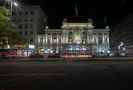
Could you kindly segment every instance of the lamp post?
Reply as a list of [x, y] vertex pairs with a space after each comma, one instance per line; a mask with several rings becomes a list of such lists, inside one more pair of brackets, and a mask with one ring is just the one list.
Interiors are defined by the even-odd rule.
[[[13, 5], [16, 6], [18, 6], [18, 3], [11, 0], [7, 0], [10, 4], [10, 18], [12, 21], [12, 17]], [[11, 43], [12, 38], [11, 40], [12, 36], [10, 31], [10, 37], [9, 35], [10, 39], [9, 43], [10, 45], [10, 54], [11, 54], [11, 48], [12, 50]], [[10, 59], [11, 59], [11, 55], [10, 55]]]

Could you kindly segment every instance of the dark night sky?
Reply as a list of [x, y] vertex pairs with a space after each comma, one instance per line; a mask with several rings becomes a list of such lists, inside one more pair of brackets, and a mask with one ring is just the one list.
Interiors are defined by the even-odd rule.
[[50, 28], [58, 28], [60, 27], [62, 23], [62, 19], [66, 17], [74, 16], [75, 14], [75, 12], [74, 8], [75, 4], [77, 4], [78, 12], [79, 12], [79, 16], [84, 16], [90, 18], [94, 20], [94, 24], [96, 28], [103, 28], [104, 24], [104, 17], [107, 16], [107, 24], [111, 27], [116, 24], [121, 20], [125, 18], [125, 17], [131, 13], [132, 13], [133, 7], [131, 0], [130, 1], [126, 0], [19, 0], [17, 1], [21, 4], [23, 1], [26, 4], [36, 4], [40, 5], [42, 9], [43, 9], [46, 14], [48, 18], [48, 24]]

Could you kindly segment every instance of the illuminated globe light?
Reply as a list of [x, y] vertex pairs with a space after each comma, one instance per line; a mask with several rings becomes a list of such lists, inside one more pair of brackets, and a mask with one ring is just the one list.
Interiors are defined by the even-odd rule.
[[34, 49], [35, 49], [35, 45], [29, 45], [29, 48]]
[[10, 45], [7, 45], [7, 49], [10, 49]]
[[81, 49], [84, 50], [88, 50], [85, 48]]
[[78, 48], [76, 48], [76, 50], [81, 50]]
[[126, 48], [123, 48], [123, 50], [126, 50]]
[[50, 49], [47, 50], [50, 51]]
[[109, 49], [107, 52], [108, 53], [110, 53]]
[[48, 51], [45, 51], [45, 53], [48, 53]]
[[80, 42], [81, 41], [77, 40], [77, 44], [80, 44]]
[[17, 2], [13, 2], [14, 5], [17, 6], [18, 6], [18, 3]]
[[59, 51], [56, 51], [56, 53], [59, 53]]
[[53, 53], [53, 51], [50, 51], [50, 53]]
[[69, 50], [73, 50], [73, 48], [69, 48]]

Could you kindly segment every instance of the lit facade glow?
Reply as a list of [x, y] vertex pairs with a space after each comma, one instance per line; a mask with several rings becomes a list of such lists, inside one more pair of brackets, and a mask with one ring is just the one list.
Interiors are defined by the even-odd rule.
[[36, 47], [39, 48], [43, 48], [44, 50], [44, 52], [40, 52], [39, 50], [40, 53], [44, 53], [46, 49], [47, 51], [49, 47], [54, 53], [54, 51], [56, 52], [57, 50], [62, 53], [68, 52], [73, 53], [83, 53], [87, 52], [96, 53], [100, 51], [106, 53], [110, 50], [109, 43], [109, 33], [110, 29], [109, 28], [101, 29], [92, 29], [95, 27], [91, 24], [93, 24], [93, 21], [89, 19], [88, 22], [82, 23], [77, 22], [71, 23], [67, 22], [66, 18], [63, 22], [62, 29], [48, 29], [48, 27], [44, 30], [45, 34], [37, 35], [37, 43]]

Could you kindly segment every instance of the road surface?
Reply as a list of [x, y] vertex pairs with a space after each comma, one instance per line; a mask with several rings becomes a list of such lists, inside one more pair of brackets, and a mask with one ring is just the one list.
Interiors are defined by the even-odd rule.
[[30, 62], [0, 62], [0, 90], [52, 90], [69, 90], [73, 89], [74, 90], [78, 89], [85, 90], [83, 89], [90, 90], [132, 90], [133, 88], [133, 61], [77, 61], [65, 60], [67, 61], [63, 61], [43, 62], [38, 62], [34, 61]]

